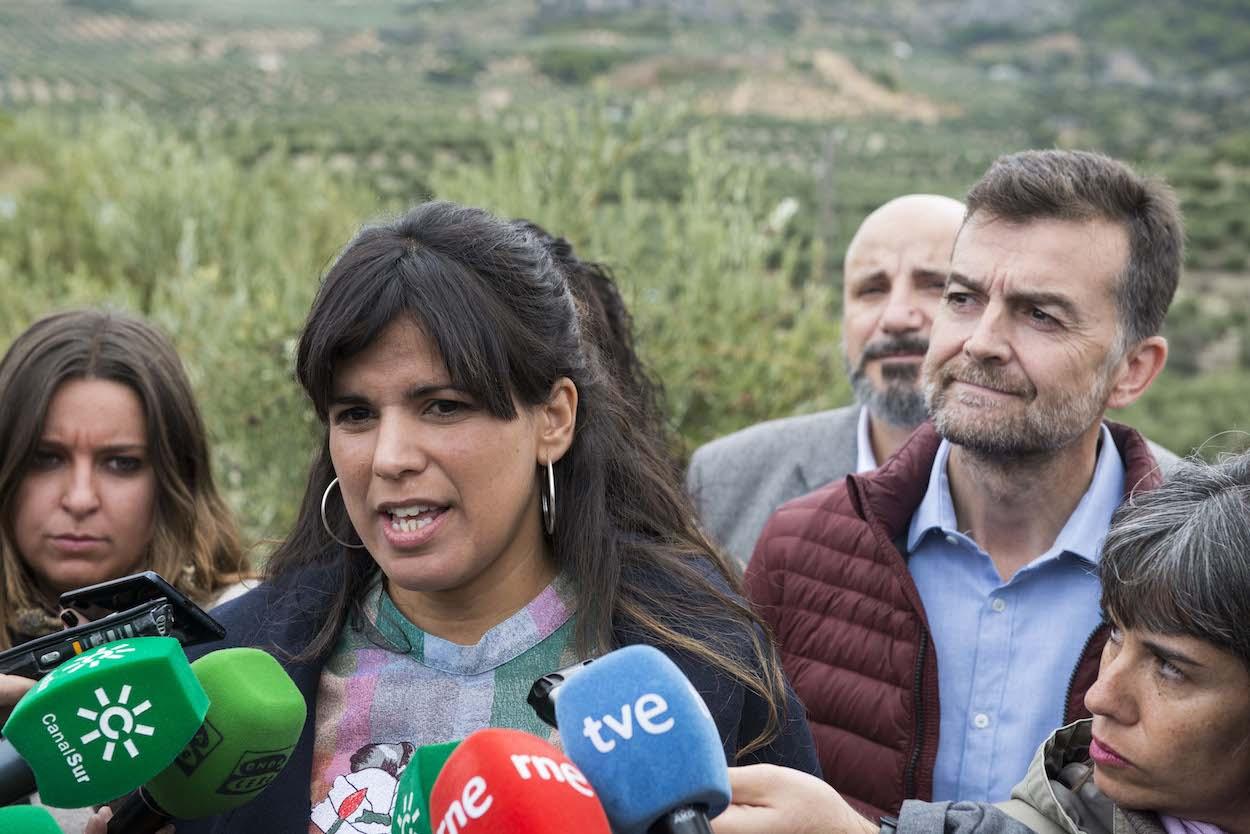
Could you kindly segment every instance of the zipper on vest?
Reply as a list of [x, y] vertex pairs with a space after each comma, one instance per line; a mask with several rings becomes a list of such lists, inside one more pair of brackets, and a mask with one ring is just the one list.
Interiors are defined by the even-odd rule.
[[1077, 677], [1083, 665], [1086, 655], [1092, 644], [1103, 628], [1103, 624], [1099, 624], [1087, 638], [1078, 657], [1076, 664], [1072, 672], [1066, 689], [1062, 707], [1060, 726], [1065, 726], [1071, 722], [1069, 707], [1075, 686]]
[[927, 650], [928, 633], [922, 624], [921, 628], [914, 674], [913, 694], [916, 712], [915, 729], [915, 739], [909, 760], [905, 770], [903, 782], [904, 788], [904, 801], [916, 797], [915, 778], [923, 744], [925, 720], [922, 686], [923, 663]]

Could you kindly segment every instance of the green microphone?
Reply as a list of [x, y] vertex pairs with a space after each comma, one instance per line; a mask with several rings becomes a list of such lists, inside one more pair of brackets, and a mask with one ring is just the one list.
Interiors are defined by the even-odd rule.
[[392, 822], [392, 834], [432, 834], [429, 813], [430, 796], [435, 782], [447, 761], [462, 741], [458, 740], [441, 744], [425, 745], [417, 749], [406, 766], [397, 785], [394, 814]]
[[48, 811], [43, 808], [26, 805], [0, 807], [0, 832], [7, 834], [62, 834], [62, 830]]
[[165, 637], [141, 637], [103, 644], [54, 669], [17, 703], [2, 732], [33, 771], [43, 804], [54, 807], [76, 808], [105, 803], [128, 793], [166, 768], [198, 730], [209, 708], [209, 699], [193, 672], [177, 639]]
[[212, 702], [201, 728], [171, 764], [121, 804], [108, 824], [108, 831], [129, 834], [150, 834], [174, 819], [195, 819], [222, 814], [254, 799], [283, 769], [301, 734], [307, 715], [306, 701], [290, 677], [270, 654], [256, 648], [231, 648], [210, 652], [189, 665]]

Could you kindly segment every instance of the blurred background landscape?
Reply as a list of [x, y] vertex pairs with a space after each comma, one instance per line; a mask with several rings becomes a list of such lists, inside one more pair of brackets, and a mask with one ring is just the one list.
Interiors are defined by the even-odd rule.
[[293, 516], [319, 432], [289, 369], [294, 340], [323, 270], [360, 223], [434, 196], [531, 219], [572, 240], [582, 257], [613, 265], [636, 320], [644, 357], [665, 386], [671, 420], [687, 454], [696, 444], [763, 419], [831, 407], [851, 400], [838, 345], [841, 258], [851, 233], [870, 209], [906, 191], [961, 195], [997, 155], [1029, 147], [1097, 148], [1167, 178], [1180, 194], [1188, 229], [1187, 267], [1165, 331], [1173, 347], [1167, 370], [1142, 402], [1118, 416], [1179, 453], [1250, 448], [1250, 4], [1243, 0], [876, 0], [445, 0], [3, 0], [0, 4], [0, 345], [47, 311], [83, 304], [109, 304], [147, 315], [172, 334], [191, 373], [213, 436], [218, 477], [252, 538], [280, 536]]

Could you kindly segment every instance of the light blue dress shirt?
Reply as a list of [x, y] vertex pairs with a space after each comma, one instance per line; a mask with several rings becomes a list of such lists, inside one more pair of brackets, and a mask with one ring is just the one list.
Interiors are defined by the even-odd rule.
[[871, 443], [868, 408], [861, 407], [858, 420], [857, 431], [857, 473], [863, 473], [879, 468]]
[[1089, 487], [1050, 548], [1004, 583], [986, 552], [958, 529], [946, 471], [951, 445], [943, 440], [931, 471], [928, 489], [908, 529], [909, 568], [923, 602], [938, 660], [940, 703], [940, 734], [933, 789], [933, 801], [963, 800], [994, 802], [1009, 799], [1011, 788], [1023, 777], [1038, 745], [1063, 722], [1065, 693], [1084, 646], [1101, 621], [1097, 564], [1110, 519], [1124, 496], [1125, 466], [1105, 424], [1094, 474]]

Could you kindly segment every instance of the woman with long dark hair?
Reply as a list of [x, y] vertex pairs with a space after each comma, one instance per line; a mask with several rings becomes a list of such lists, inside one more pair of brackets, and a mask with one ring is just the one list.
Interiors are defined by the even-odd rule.
[[[206, 609], [243, 593], [251, 573], [233, 516], [217, 491], [211, 470], [207, 434], [188, 379], [173, 344], [156, 327], [141, 319], [116, 311], [85, 309], [54, 313], [37, 320], [15, 339], [0, 361], [0, 650], [61, 630], [58, 600], [60, 593], [151, 569]], [[0, 675], [0, 722], [35, 682], [17, 675]], [[53, 814], [66, 831], [81, 831], [90, 809], [56, 809]]]
[[168, 338], [145, 320], [115, 311], [86, 309], [53, 313], [37, 321], [15, 339], [0, 362], [0, 592], [0, 650], [61, 629], [57, 603], [59, 593], [147, 569], [153, 570], [206, 608], [228, 590], [235, 593], [250, 570], [233, 516], [217, 491], [211, 472], [207, 434], [182, 363]]
[[394, 222], [363, 228], [327, 272], [300, 338], [295, 371], [325, 428], [294, 530], [269, 560], [265, 584], [220, 613], [233, 643], [266, 647], [282, 659], [309, 702], [311, 720], [289, 764], [259, 802], [223, 818], [179, 824], [179, 831], [308, 831], [310, 805], [313, 830], [373, 831], [389, 825], [397, 776], [417, 746], [460, 738], [486, 725], [550, 734], [523, 702], [532, 681], [548, 672], [628, 643], [651, 643], [671, 655], [707, 701], [732, 763], [773, 762], [814, 772], [817, 767], [802, 708], [788, 691], [769, 638], [738, 592], [737, 578], [698, 528], [662, 440], [588, 334], [567, 274], [535, 232], [469, 207], [427, 202]]

